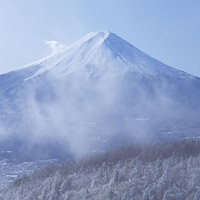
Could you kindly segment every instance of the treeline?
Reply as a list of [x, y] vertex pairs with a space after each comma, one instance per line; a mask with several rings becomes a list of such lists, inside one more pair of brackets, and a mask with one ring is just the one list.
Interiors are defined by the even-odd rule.
[[84, 167], [93, 166], [101, 166], [103, 163], [114, 164], [119, 161], [136, 158], [144, 162], [150, 162], [154, 161], [158, 159], [164, 159], [168, 158], [172, 156], [180, 157], [184, 157], [195, 156], [200, 155], [200, 142], [199, 140], [191, 139], [185, 139], [180, 141], [176, 140], [172, 141], [166, 141], [154, 143], [144, 144], [138, 143], [134, 144], [132, 143], [123, 145], [116, 148], [97, 155], [96, 155], [85, 157], [81, 160], [75, 163], [81, 166], [86, 166]]
[[0, 193], [0, 199], [5, 200], [15, 199], [26, 200], [71, 200], [81, 199], [102, 200], [106, 199], [119, 200], [146, 200], [150, 199], [154, 200], [187, 199], [200, 199], [200, 141], [191, 139], [178, 141], [159, 142], [152, 144], [127, 144], [103, 153], [87, 156], [78, 161], [68, 162], [62, 165], [49, 166], [37, 171], [30, 176], [26, 176], [15, 181], [12, 186]]

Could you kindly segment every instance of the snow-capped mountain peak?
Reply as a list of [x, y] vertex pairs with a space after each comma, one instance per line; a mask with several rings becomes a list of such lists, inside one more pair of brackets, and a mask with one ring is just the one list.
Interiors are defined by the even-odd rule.
[[[196, 117], [196, 112], [199, 116], [200, 79], [179, 70], [170, 67], [152, 58], [115, 34], [110, 32], [96, 32], [91, 33], [74, 43], [49, 56], [15, 71], [0, 75], [0, 95], [1, 99], [0, 110], [0, 123], [8, 136], [9, 142], [12, 138], [16, 138], [23, 143], [17, 143], [26, 150], [27, 146], [33, 146], [41, 142], [42, 150], [44, 140], [46, 144], [53, 142], [57, 147], [57, 142], [65, 147], [67, 142], [70, 151], [77, 155], [83, 155], [81, 146], [84, 146], [85, 152], [89, 150], [88, 138], [92, 138], [98, 135], [102, 138], [115, 138], [120, 141], [121, 136], [127, 138], [132, 137], [141, 138], [145, 135], [158, 134], [161, 130], [168, 131], [162, 135], [168, 134], [171, 129], [171, 122], [175, 127], [178, 126], [178, 133], [182, 134], [182, 127], [185, 123], [185, 119], [178, 121], [179, 125], [176, 123], [180, 116], [186, 116], [192, 123]], [[170, 125], [167, 127], [166, 122], [169, 120]], [[157, 126], [162, 123], [165, 126]], [[194, 130], [198, 131], [194, 125]], [[13, 143], [15, 149], [16, 142]], [[48, 150], [52, 146], [47, 146]], [[21, 152], [19, 149], [19, 156]]]
[[114, 34], [108, 31], [104, 31], [102, 32], [91, 32], [87, 34], [87, 35], [83, 37], [79, 40], [73, 43], [71, 46], [69, 44], [69, 47], [77, 46], [79, 46], [86, 42], [88, 42], [86, 43], [93, 41], [94, 43], [94, 41], [98, 43], [103, 42], [106, 38], [110, 37], [110, 35]]
[[173, 78], [184, 78], [190, 79], [195, 77], [179, 70], [170, 67], [152, 58], [138, 49], [128, 42], [115, 34], [108, 31], [101, 32], [92, 32], [88, 34], [84, 37], [77, 41], [67, 46], [60, 51], [53, 54], [47, 57], [36, 62], [26, 66], [25, 68], [30, 68], [33, 73], [29, 73], [29, 76], [24, 79], [28, 80], [44, 73], [51, 73], [56, 76], [65, 76], [74, 72], [80, 72], [86, 75], [87, 78], [92, 77], [99, 77], [99, 79], [106, 79], [115, 77], [123, 75], [127, 73], [135, 73], [150, 78], [158, 76], [165, 76]]

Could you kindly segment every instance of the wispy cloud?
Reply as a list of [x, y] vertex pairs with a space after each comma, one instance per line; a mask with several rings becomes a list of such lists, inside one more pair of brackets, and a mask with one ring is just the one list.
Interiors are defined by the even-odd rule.
[[57, 41], [52, 40], [50, 41], [45, 41], [45, 45], [46, 43], [51, 49], [53, 53], [56, 53], [62, 51], [66, 46], [65, 45], [60, 43]]

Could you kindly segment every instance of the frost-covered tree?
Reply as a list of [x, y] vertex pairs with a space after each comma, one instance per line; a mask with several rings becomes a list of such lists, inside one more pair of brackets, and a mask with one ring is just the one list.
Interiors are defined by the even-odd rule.
[[49, 166], [33, 173], [31, 176], [26, 176], [17, 180], [8, 188], [0, 192], [0, 200], [9, 200], [13, 199], [18, 200], [85, 200], [102, 200], [106, 199], [119, 200], [167, 200], [171, 199], [178, 200], [182, 199], [186, 200], [195, 199], [200, 199], [200, 142], [196, 140], [186, 140], [182, 141], [175, 141], [142, 145], [128, 144], [118, 148], [93, 156], [86, 157], [80, 160], [66, 163], [62, 165]]

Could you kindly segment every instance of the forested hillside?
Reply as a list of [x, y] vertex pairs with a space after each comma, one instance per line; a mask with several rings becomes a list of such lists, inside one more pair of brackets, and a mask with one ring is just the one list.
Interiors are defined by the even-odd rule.
[[80, 160], [66, 163], [62, 165], [56, 165], [47, 167], [35, 172], [30, 176], [26, 176], [14, 182], [12, 186], [0, 193], [0, 200], [81, 200], [79, 199], [104, 200], [108, 199], [113, 200], [172, 200], [196, 200], [200, 199], [200, 141], [194, 140], [183, 140], [142, 145], [140, 144], [128, 144], [106, 152], [85, 157]]

